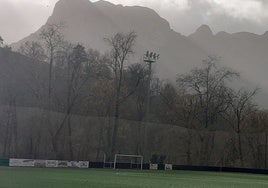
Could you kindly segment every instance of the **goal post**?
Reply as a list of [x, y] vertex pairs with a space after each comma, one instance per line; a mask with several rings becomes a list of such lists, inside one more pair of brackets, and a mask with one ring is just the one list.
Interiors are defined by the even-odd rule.
[[[119, 158], [132, 158], [139, 159], [139, 162], [141, 163], [135, 163], [136, 165], [140, 165], [140, 168], [142, 171], [143, 167], [143, 156], [139, 155], [131, 155], [119, 154], [115, 154], [114, 159], [114, 169], [116, 169], [116, 164]], [[132, 165], [132, 162], [131, 163]]]
[[111, 161], [106, 161], [106, 154], [104, 154], [103, 161], [103, 168], [113, 168], [114, 162], [114, 161], [109, 162]]

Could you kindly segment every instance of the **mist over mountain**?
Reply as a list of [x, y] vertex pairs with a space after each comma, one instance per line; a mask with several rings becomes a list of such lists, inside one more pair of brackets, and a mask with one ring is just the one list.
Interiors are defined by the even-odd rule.
[[60, 0], [55, 6], [53, 13], [49, 18], [46, 24], [36, 32], [16, 43], [12, 45], [16, 50], [24, 41], [30, 41], [39, 40], [38, 36], [41, 30], [49, 24], [56, 23], [64, 23], [65, 27], [63, 31], [66, 40], [76, 43], [81, 43], [87, 47], [95, 49], [104, 52], [108, 50], [108, 46], [103, 39], [111, 36], [117, 32], [124, 32], [135, 31], [138, 36], [133, 61], [139, 61], [143, 53], [148, 50], [154, 51], [160, 54], [161, 59], [154, 67], [157, 75], [165, 79], [175, 79], [177, 74], [187, 72], [192, 68], [199, 65], [208, 55], [215, 55], [222, 57], [222, 63], [240, 72], [250, 85], [250, 87], [258, 86], [262, 89], [262, 93], [259, 97], [259, 101], [266, 106], [268, 106], [264, 96], [268, 91], [268, 86], [265, 82], [268, 77], [266, 73], [268, 66], [267, 62], [268, 56], [267, 50], [268, 44], [268, 34], [260, 35], [244, 32], [232, 34], [221, 32], [214, 34], [208, 26], [204, 25], [197, 29], [196, 32], [188, 36], [184, 36], [176, 32], [171, 29], [168, 22], [162, 18], [153, 10], [148, 8], [136, 6], [131, 7], [129, 6], [115, 5], [105, 1], [100, 1], [93, 3], [87, 0]]
[[265, 106], [268, 104], [265, 99], [267, 96], [268, 90], [268, 86], [266, 82], [267, 78], [266, 70], [268, 69], [268, 65], [267, 61], [268, 57], [267, 51], [268, 43], [268, 37], [267, 33], [261, 35], [245, 32], [230, 34], [223, 31], [218, 33], [214, 35], [211, 31], [208, 26], [203, 25], [194, 33], [189, 36], [188, 38], [209, 54], [213, 54], [219, 56], [223, 60], [224, 64], [240, 72], [243, 78], [247, 80], [249, 87], [258, 87], [262, 90], [259, 95], [259, 101], [262, 101]]

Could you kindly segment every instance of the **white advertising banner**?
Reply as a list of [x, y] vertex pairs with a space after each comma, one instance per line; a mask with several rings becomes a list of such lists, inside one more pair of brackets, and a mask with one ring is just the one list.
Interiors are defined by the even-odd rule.
[[24, 159], [10, 159], [9, 162], [9, 166], [12, 167], [39, 167], [58, 168], [68, 168], [66, 167], [75, 168], [89, 168], [89, 162], [87, 161], [67, 161], [49, 160], [42, 160]]
[[165, 164], [165, 170], [172, 170], [172, 164]]
[[68, 161], [58, 161], [58, 166], [56, 167], [63, 168], [67, 168], [68, 166]]
[[89, 168], [89, 162], [87, 161], [79, 161], [79, 168]]
[[34, 163], [34, 167], [42, 167], [40, 168], [46, 167], [46, 160], [35, 160]]
[[68, 161], [68, 167], [71, 168], [79, 168], [80, 166], [79, 161]]
[[10, 159], [9, 164], [9, 166], [14, 167], [34, 167], [34, 160], [32, 159]]
[[150, 164], [150, 170], [158, 170], [158, 164]]
[[9, 162], [9, 166], [14, 167], [18, 167], [22, 165], [22, 161], [19, 159], [10, 159]]
[[54, 168], [58, 167], [58, 161], [56, 160], [46, 160], [46, 167], [50, 168]]

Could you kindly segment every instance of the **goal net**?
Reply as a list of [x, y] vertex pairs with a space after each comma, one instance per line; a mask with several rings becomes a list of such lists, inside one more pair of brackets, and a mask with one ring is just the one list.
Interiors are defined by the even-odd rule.
[[142, 171], [143, 165], [143, 156], [139, 155], [131, 155], [119, 154], [115, 154], [114, 159], [114, 166], [113, 164], [114, 169], [118, 168], [120, 165], [124, 164], [124, 168], [125, 167], [132, 169], [141, 169]]

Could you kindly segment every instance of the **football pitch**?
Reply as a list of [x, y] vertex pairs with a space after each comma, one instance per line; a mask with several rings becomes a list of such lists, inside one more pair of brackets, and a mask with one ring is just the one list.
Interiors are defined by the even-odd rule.
[[264, 175], [241, 174], [229, 173], [207, 172], [176, 171], [154, 171], [122, 170], [91, 169], [51, 169], [43, 168], [45, 169], [29, 168], [18, 168], [0, 167], [0, 188], [268, 188], [268, 176]]

